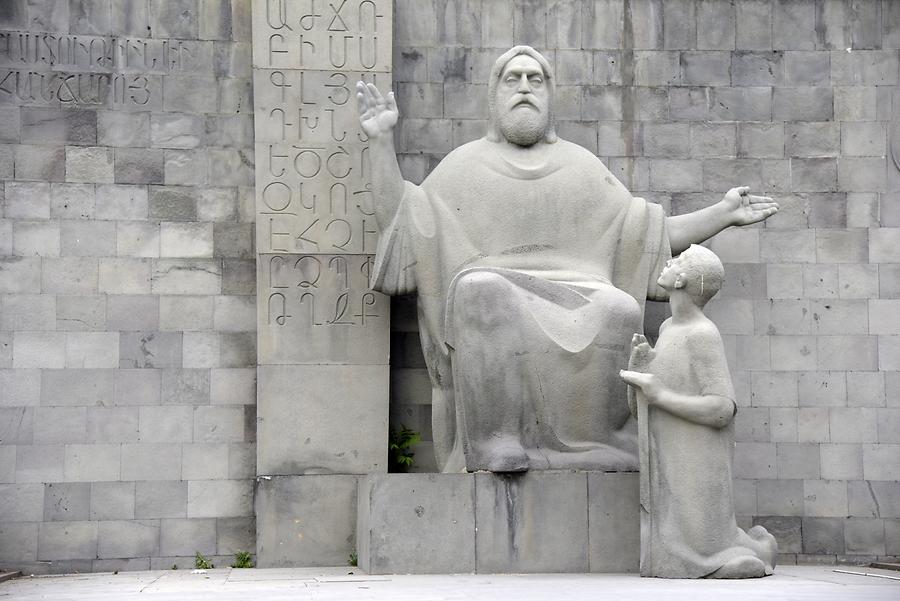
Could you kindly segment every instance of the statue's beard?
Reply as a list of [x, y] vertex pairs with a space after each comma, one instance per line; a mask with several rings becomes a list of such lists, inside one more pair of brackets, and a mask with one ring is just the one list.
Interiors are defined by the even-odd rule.
[[548, 117], [546, 113], [535, 108], [524, 107], [505, 111], [500, 115], [498, 125], [503, 136], [511, 143], [521, 146], [531, 146], [544, 138], [548, 125]]

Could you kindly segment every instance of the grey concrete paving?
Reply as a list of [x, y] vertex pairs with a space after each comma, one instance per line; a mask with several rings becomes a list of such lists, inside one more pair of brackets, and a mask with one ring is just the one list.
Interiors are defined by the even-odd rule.
[[614, 599], [669, 601], [687, 600], [698, 601], [729, 599], [752, 600], [836, 601], [840, 600], [893, 601], [900, 599], [900, 581], [834, 572], [835, 569], [882, 574], [896, 577], [899, 572], [851, 567], [817, 566], [786, 566], [777, 568], [775, 575], [761, 580], [727, 581], [642, 579], [633, 574], [463, 575], [370, 576], [352, 573], [352, 568], [213, 570], [200, 574], [185, 571], [161, 571], [53, 576], [18, 579], [0, 584], [0, 598], [21, 601], [125, 601], [134, 599], [160, 601], [243, 601], [263, 599], [269, 601], [336, 600], [447, 601], [564, 599], [568, 601]]

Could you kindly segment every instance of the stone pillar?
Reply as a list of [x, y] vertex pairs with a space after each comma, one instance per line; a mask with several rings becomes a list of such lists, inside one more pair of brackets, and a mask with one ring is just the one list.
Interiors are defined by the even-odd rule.
[[[259, 562], [261, 566], [343, 564], [354, 549], [356, 475], [387, 471], [389, 357], [389, 299], [369, 288], [368, 282], [378, 235], [367, 168], [367, 140], [359, 128], [354, 86], [361, 79], [387, 89], [391, 86], [392, 2], [388, 0], [253, 0], [253, 63], [256, 154], [258, 381], [257, 469], [260, 478], [257, 502]], [[348, 528], [310, 533], [320, 523], [346, 524]], [[340, 495], [323, 504], [323, 495]]]

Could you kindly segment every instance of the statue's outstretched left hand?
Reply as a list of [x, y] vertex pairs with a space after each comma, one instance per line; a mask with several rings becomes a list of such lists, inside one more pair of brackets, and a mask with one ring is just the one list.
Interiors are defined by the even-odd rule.
[[778, 204], [770, 197], [751, 195], [749, 187], [743, 186], [730, 189], [725, 195], [722, 201], [728, 211], [732, 225], [741, 226], [756, 223], [764, 220], [778, 211]]

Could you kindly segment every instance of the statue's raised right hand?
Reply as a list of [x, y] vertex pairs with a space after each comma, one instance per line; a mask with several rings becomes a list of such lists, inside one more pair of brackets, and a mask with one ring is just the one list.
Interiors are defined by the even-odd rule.
[[356, 86], [358, 106], [361, 126], [365, 134], [370, 138], [377, 138], [383, 135], [391, 133], [399, 118], [399, 113], [393, 92], [389, 92], [386, 99], [380, 92], [375, 85], [359, 81]]

